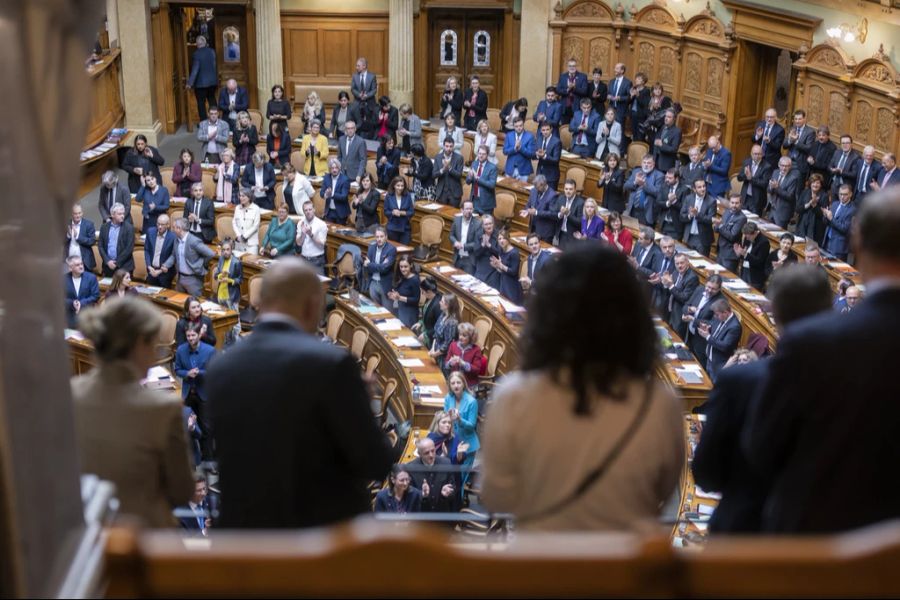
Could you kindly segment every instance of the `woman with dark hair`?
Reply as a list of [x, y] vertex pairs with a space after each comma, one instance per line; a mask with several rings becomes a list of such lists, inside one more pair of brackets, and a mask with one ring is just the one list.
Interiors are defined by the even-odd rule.
[[383, 189], [387, 189], [393, 179], [399, 175], [399, 170], [401, 154], [400, 149], [396, 147], [396, 142], [393, 136], [381, 136], [379, 145], [376, 155], [376, 166], [378, 186]]
[[268, 156], [273, 167], [278, 168], [290, 161], [290, 155], [292, 148], [290, 137], [287, 127], [276, 121], [270, 124], [270, 133], [267, 137], [266, 143]]
[[398, 127], [399, 116], [397, 108], [392, 106], [390, 98], [386, 95], [379, 98], [379, 106], [380, 108], [377, 117], [377, 122], [375, 132], [377, 140], [386, 137], [394, 138]]
[[352, 207], [356, 209], [355, 221], [356, 227], [358, 232], [369, 231], [374, 232], [375, 228], [380, 225], [378, 210], [378, 206], [381, 199], [381, 195], [375, 185], [374, 179], [370, 173], [366, 172], [361, 178], [359, 188], [351, 204]]
[[399, 514], [421, 512], [422, 493], [410, 484], [412, 480], [407, 468], [400, 464], [396, 464], [393, 468], [389, 478], [389, 485], [378, 492], [375, 500], [374, 511]]
[[389, 240], [408, 245], [411, 241], [411, 222], [414, 211], [414, 200], [407, 188], [406, 180], [398, 175], [390, 183], [384, 203], [384, 213], [387, 219], [386, 230]]
[[435, 326], [442, 313], [440, 306], [442, 295], [438, 290], [437, 284], [433, 277], [426, 277], [420, 281], [421, 296], [425, 298], [425, 303], [422, 308], [420, 320], [412, 327], [413, 332], [417, 334], [419, 341], [427, 348], [431, 346], [434, 335]]
[[[490, 511], [515, 513], [520, 528], [546, 530], [638, 530], [644, 522], [654, 522], [663, 503], [671, 497], [680, 476], [684, 458], [682, 409], [668, 388], [654, 381], [660, 347], [645, 292], [625, 257], [607, 246], [579, 245], [545, 266], [535, 283], [527, 321], [520, 337], [520, 371], [508, 374], [494, 392], [491, 411], [485, 425], [482, 462], [483, 472], [481, 500]], [[597, 315], [612, 315], [611, 319], [585, 318]]]
[[665, 114], [666, 110], [673, 106], [671, 98], [665, 95], [663, 84], [660, 82], [655, 82], [651, 89], [650, 98], [647, 109], [648, 115], [643, 127], [645, 134], [645, 140], [652, 148], [656, 137], [659, 130], [663, 129]]
[[644, 129], [646, 120], [649, 113], [649, 105], [651, 97], [651, 90], [647, 86], [648, 79], [645, 73], [639, 72], [635, 74], [632, 87], [630, 92], [631, 98], [629, 102], [629, 110], [631, 118], [631, 122], [635, 124], [633, 128], [633, 137], [634, 141], [645, 141], [645, 133]]
[[182, 317], [177, 321], [176, 325], [175, 336], [176, 346], [180, 345], [186, 341], [186, 331], [188, 327], [195, 326], [199, 328], [201, 341], [215, 347], [216, 343], [216, 336], [211, 319], [203, 313], [202, 305], [199, 299], [193, 296], [190, 296], [184, 300]]
[[187, 148], [183, 148], [179, 154], [180, 158], [179, 162], [174, 166], [172, 174], [172, 181], [177, 185], [176, 195], [183, 198], [191, 198], [191, 188], [193, 184], [202, 182], [202, 174], [200, 165], [195, 161], [193, 152]]
[[814, 173], [809, 176], [809, 186], [800, 193], [797, 204], [797, 210], [799, 214], [796, 235], [815, 241], [818, 245], [823, 245], [826, 228], [828, 223], [824, 211], [829, 208], [831, 203], [828, 192], [825, 188], [822, 174]]
[[154, 174], [159, 182], [163, 182], [158, 168], [165, 162], [158, 149], [149, 145], [146, 136], [138, 133], [135, 138], [133, 147], [126, 152], [122, 164], [122, 169], [128, 173], [128, 186], [131, 193], [135, 194], [143, 185], [143, 176], [147, 174]]
[[614, 211], [609, 214], [608, 221], [609, 227], [604, 229], [601, 234], [601, 238], [607, 242], [626, 256], [630, 256], [633, 248], [633, 237], [630, 231], [623, 226], [622, 218], [619, 212]]
[[413, 192], [417, 200], [430, 200], [434, 197], [433, 168], [433, 163], [431, 159], [425, 156], [424, 147], [420, 144], [413, 144], [411, 147], [411, 153], [410, 166], [407, 170], [406, 175], [411, 176], [413, 184]]
[[131, 295], [137, 295], [137, 291], [131, 286], [131, 277], [129, 273], [122, 269], [117, 269], [113, 275], [112, 280], [108, 289], [104, 295], [102, 300], [106, 301], [112, 298], [119, 298]]
[[456, 295], [448, 293], [441, 298], [439, 305], [441, 313], [435, 324], [429, 356], [434, 359], [439, 366], [443, 367], [445, 358], [450, 345], [457, 337], [458, 326], [461, 320], [461, 308]]
[[392, 289], [386, 294], [390, 302], [388, 308], [406, 327], [411, 328], [419, 321], [419, 302], [421, 291], [418, 277], [408, 256], [404, 255], [397, 260], [397, 267]]
[[337, 139], [345, 134], [344, 125], [347, 120], [351, 120], [350, 97], [346, 91], [341, 91], [338, 95], [338, 102], [334, 107], [328, 130], [328, 138]]
[[501, 123], [501, 130], [505, 133], [509, 133], [514, 131], [514, 118], [521, 117], [524, 122], [527, 118], [528, 106], [528, 99], [523, 97], [516, 100], [510, 101], [504, 105], [500, 112], [499, 116]]
[[516, 304], [520, 304], [522, 300], [522, 289], [519, 279], [520, 256], [517, 248], [512, 245], [509, 230], [501, 229], [496, 236], [500, 252], [498, 256], [491, 256], [490, 261], [491, 266], [498, 272], [498, 290], [500, 294]]
[[796, 262], [797, 258], [792, 249], [794, 242], [794, 235], [790, 233], [785, 233], [780, 237], [779, 244], [779, 248], [773, 251], [769, 254], [765, 269], [765, 275], [767, 280], [775, 270], [788, 264]]
[[276, 83], [271, 89], [271, 97], [267, 103], [266, 117], [270, 122], [274, 121], [278, 121], [286, 126], [287, 122], [292, 117], [292, 111], [290, 102], [284, 99], [284, 87]]
[[625, 182], [625, 171], [621, 168], [619, 155], [611, 151], [606, 157], [606, 167], [603, 172], [598, 181], [598, 189], [604, 190], [602, 200], [604, 208], [612, 212], [622, 213], [626, 207], [626, 202], [623, 190]]

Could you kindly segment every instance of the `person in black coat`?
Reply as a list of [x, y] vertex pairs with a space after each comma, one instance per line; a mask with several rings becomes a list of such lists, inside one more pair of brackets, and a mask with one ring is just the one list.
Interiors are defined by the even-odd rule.
[[824, 184], [822, 175], [818, 173], [812, 173], [809, 179], [809, 186], [800, 193], [796, 209], [799, 216], [796, 231], [796, 235], [808, 238], [821, 245], [823, 244], [827, 223], [824, 211], [830, 206], [830, 199], [827, 191], [828, 189]]
[[763, 216], [768, 200], [767, 196], [769, 183], [772, 173], [772, 168], [763, 158], [762, 146], [754, 145], [751, 150], [751, 157], [745, 160], [737, 176], [738, 181], [742, 183], [741, 192], [742, 203], [746, 209], [759, 216]]
[[630, 99], [628, 109], [628, 113], [631, 120], [633, 136], [634, 141], [645, 141], [645, 123], [649, 114], [649, 107], [651, 96], [651, 90], [646, 86], [647, 80], [647, 76], [640, 72], [635, 74], [634, 80], [630, 92]]
[[187, 341], [186, 336], [187, 329], [191, 326], [199, 327], [201, 342], [208, 344], [215, 347], [217, 340], [214, 327], [211, 318], [203, 313], [202, 305], [199, 299], [193, 296], [190, 296], [184, 300], [182, 315], [176, 323], [175, 336], [176, 346], [179, 346]]
[[702, 324], [708, 325], [713, 319], [713, 312], [712, 307], [716, 300], [725, 298], [721, 291], [723, 281], [720, 275], [712, 275], [707, 278], [705, 285], [697, 288], [691, 298], [686, 302], [682, 311], [682, 320], [686, 320], [687, 324], [683, 338], [699, 362], [705, 369], [706, 357], [706, 340], [699, 333], [698, 326]]
[[455, 118], [455, 123], [462, 123], [462, 110], [464, 99], [463, 94], [459, 87], [458, 80], [452, 76], [448, 78], [445, 89], [441, 96], [441, 105], [440, 115], [441, 121], [445, 118], [447, 114], [453, 114]]
[[739, 274], [743, 280], [758, 290], [763, 290], [765, 285], [770, 245], [768, 240], [760, 231], [758, 225], [754, 222], [746, 222], [742, 228], [742, 239], [739, 247], [733, 248], [738, 258]]
[[394, 135], [388, 135], [380, 138], [380, 143], [377, 151], [375, 164], [378, 177], [378, 187], [381, 189], [388, 189], [391, 182], [395, 177], [399, 175], [401, 155], [401, 150], [397, 147]]
[[131, 194], [135, 194], [143, 185], [143, 175], [153, 173], [158, 181], [162, 181], [159, 169], [165, 162], [158, 149], [149, 145], [146, 136], [139, 134], [135, 138], [133, 147], [126, 152], [121, 166], [128, 174], [128, 186]]
[[396, 261], [397, 271], [392, 288], [386, 295], [390, 301], [388, 308], [401, 320], [406, 327], [411, 329], [419, 321], [419, 303], [421, 291], [419, 278], [413, 269], [412, 264], [408, 256], [402, 256]]
[[664, 183], [655, 199], [657, 220], [663, 234], [668, 235], [675, 239], [680, 240], [683, 234], [684, 225], [681, 220], [681, 209], [684, 198], [690, 193], [690, 189], [681, 183], [678, 169], [673, 167], [666, 172]]
[[411, 153], [410, 166], [405, 173], [412, 178], [412, 187], [416, 200], [430, 200], [434, 198], [433, 173], [433, 169], [434, 165], [432, 160], [424, 154], [424, 147], [419, 143], [411, 145]]
[[823, 183], [823, 189], [828, 190], [831, 186], [831, 174], [830, 167], [833, 156], [837, 149], [835, 145], [830, 139], [830, 129], [823, 125], [818, 128], [816, 136], [816, 140], [813, 144], [807, 160], [810, 166], [810, 174], [818, 174], [822, 177]]
[[382, 96], [379, 100], [379, 109], [374, 118], [377, 122], [374, 133], [374, 137], [379, 140], [385, 137], [395, 138], [399, 123], [399, 113], [397, 108], [392, 106], [389, 96]]
[[345, 349], [321, 343], [316, 334], [325, 299], [315, 270], [298, 258], [285, 256], [263, 273], [260, 314], [251, 336], [216, 358], [208, 369], [206, 381], [216, 439], [222, 490], [229, 500], [222, 503], [218, 525], [229, 528], [301, 528], [332, 524], [366, 512], [371, 507], [367, 483], [385, 478], [393, 462], [389, 445], [372, 415], [369, 396], [355, 359]]
[[[740, 445], [740, 438], [754, 400], [769, 374], [771, 359], [726, 367], [721, 373], [705, 406], [707, 419], [694, 454], [692, 469], [695, 483], [707, 491], [718, 492], [723, 495], [710, 520], [710, 531], [716, 533], [745, 533], [758, 532], [761, 528], [763, 507], [770, 483], [767, 472], [758, 471], [749, 462]], [[827, 275], [816, 267], [804, 266], [782, 269], [773, 277], [769, 292], [777, 322], [782, 330], [789, 324], [803, 317], [829, 309], [831, 293]]]
[[594, 111], [601, 115], [605, 114], [608, 91], [607, 84], [601, 81], [602, 73], [602, 69], [596, 66], [592, 73], [592, 80], [588, 82], [587, 95], [591, 100]]
[[[135, 267], [133, 255], [135, 236], [133, 226], [124, 219], [125, 210], [123, 206], [117, 203], [111, 213], [111, 220], [101, 226], [98, 244], [98, 249], [101, 259], [102, 275], [109, 278], [119, 269], [132, 273]], [[112, 230], [118, 228], [114, 254], [110, 252], [109, 242]]]
[[492, 258], [499, 257], [500, 252], [494, 218], [490, 215], [484, 215], [482, 219], [481, 227], [478, 231], [480, 237], [476, 240], [474, 252], [472, 252], [476, 277], [488, 285], [497, 289], [499, 288], [499, 274], [492, 264]]
[[421, 297], [425, 297], [425, 303], [422, 308], [420, 321], [412, 328], [413, 332], [418, 334], [418, 338], [426, 347], [430, 348], [434, 335], [434, 328], [442, 312], [440, 306], [443, 296], [438, 290], [437, 284], [433, 277], [429, 277], [422, 278], [420, 282]]
[[424, 437], [417, 441], [418, 458], [404, 464], [411, 477], [411, 485], [422, 493], [421, 512], [455, 512], [459, 510], [461, 501], [459, 474], [448, 470], [452, 463], [449, 457], [437, 456], [434, 440], [429, 437]]
[[502, 230], [496, 235], [499, 248], [499, 255], [490, 257], [490, 262], [498, 274], [498, 289], [500, 294], [516, 304], [522, 304], [522, 290], [519, 280], [520, 257], [518, 249], [511, 244], [509, 231]]
[[362, 177], [360, 183], [360, 187], [352, 202], [352, 207], [356, 209], [355, 223], [358, 232], [369, 231], [374, 232], [374, 228], [380, 224], [378, 212], [378, 208], [381, 198], [381, 194], [376, 188], [374, 180], [371, 174], [367, 172]]
[[528, 99], [524, 97], [508, 102], [504, 105], [499, 114], [501, 125], [500, 129], [503, 133], [507, 134], [514, 131], [514, 119], [519, 116], [525, 122], [527, 118], [528, 106]]
[[194, 183], [191, 188], [191, 198], [186, 200], [182, 216], [188, 221], [188, 230], [208, 244], [212, 243], [216, 235], [215, 226], [215, 207], [211, 199], [204, 197], [202, 183]]
[[674, 257], [675, 267], [675, 273], [668, 276], [661, 275], [661, 284], [668, 290], [668, 305], [669, 323], [682, 340], [686, 340], [688, 329], [688, 323], [683, 318], [685, 304], [689, 302], [699, 285], [699, 279], [692, 269], [687, 256], [680, 253]]
[[598, 189], [603, 190], [602, 202], [604, 207], [611, 212], [623, 213], [626, 207], [626, 200], [623, 189], [626, 181], [626, 173], [620, 166], [620, 157], [614, 153], [610, 153], [606, 159], [607, 167], [603, 170], [603, 174], [598, 180]]
[[480, 81], [478, 76], [473, 75], [470, 80], [470, 89], [464, 94], [463, 105], [463, 119], [462, 123], [465, 129], [471, 131], [475, 131], [479, 122], [487, 118], [488, 97], [484, 90], [480, 89]]

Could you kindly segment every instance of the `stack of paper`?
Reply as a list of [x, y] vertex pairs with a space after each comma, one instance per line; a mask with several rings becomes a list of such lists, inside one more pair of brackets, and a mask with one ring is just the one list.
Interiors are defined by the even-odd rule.
[[519, 306], [503, 298], [500, 298], [500, 303], [506, 313], [516, 313], [525, 312], [524, 307]]
[[676, 373], [685, 383], [692, 384], [698, 384], [703, 382], [703, 372], [701, 367], [697, 364], [688, 364], [674, 369]]
[[438, 210], [445, 206], [439, 203], [430, 202], [430, 203], [421, 204], [420, 207], [429, 210]]
[[377, 324], [376, 327], [381, 331], [398, 331], [403, 328], [403, 324], [400, 320], [395, 318], [391, 318]]
[[391, 339], [396, 346], [401, 347], [418, 348], [422, 346], [418, 339], [414, 337], [399, 337], [397, 338]]
[[442, 265], [437, 268], [439, 273], [444, 273], [453, 272], [457, 270], [454, 266], [448, 265]]
[[411, 359], [402, 358], [397, 360], [401, 366], [408, 368], [415, 368], [424, 367], [425, 363], [419, 359], [415, 358]]

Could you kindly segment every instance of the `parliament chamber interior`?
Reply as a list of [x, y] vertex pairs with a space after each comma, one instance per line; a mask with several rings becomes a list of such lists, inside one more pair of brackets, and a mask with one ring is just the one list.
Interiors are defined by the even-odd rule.
[[0, 589], [2, 597], [449, 596], [881, 597], [900, 594], [900, 483], [887, 467], [900, 459], [900, 386], [888, 359], [900, 329], [900, 0], [541, 0], [42, 0], [0, 6], [8, 96], [0, 229], [9, 284], [0, 287]]

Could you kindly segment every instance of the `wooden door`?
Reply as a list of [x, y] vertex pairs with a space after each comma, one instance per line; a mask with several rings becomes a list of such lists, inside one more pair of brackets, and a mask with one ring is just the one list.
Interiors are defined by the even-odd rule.
[[741, 163], [750, 153], [756, 123], [761, 119], [766, 109], [774, 105], [775, 79], [778, 56], [778, 49], [742, 40], [738, 49], [737, 61], [739, 66], [732, 71], [737, 78], [732, 124], [728, 142], [734, 158], [732, 168], [739, 168]]
[[502, 107], [500, 95], [502, 87], [502, 39], [504, 13], [500, 11], [459, 9], [452, 11], [429, 11], [431, 50], [431, 85], [430, 114], [437, 114], [440, 110], [440, 101], [448, 78], [452, 76], [457, 78], [464, 93], [469, 86], [468, 80], [473, 75], [478, 75], [481, 86], [488, 95], [489, 107]]
[[[172, 133], [183, 124], [187, 127], [188, 131], [193, 131], [193, 126], [196, 121], [192, 121], [192, 114], [196, 114], [196, 104], [193, 92], [186, 90], [185, 85], [190, 69], [189, 63], [185, 63], [187, 55], [181, 42], [185, 39], [185, 34], [182, 21], [181, 8], [172, 6], [168, 15], [173, 39], [179, 43], [171, 43], [166, 51], [171, 57], [171, 62], [174, 66], [168, 85], [171, 85], [171, 96], [172, 100], [168, 107], [173, 112], [169, 120], [175, 124]], [[194, 105], [193, 112], [188, 106]]]

